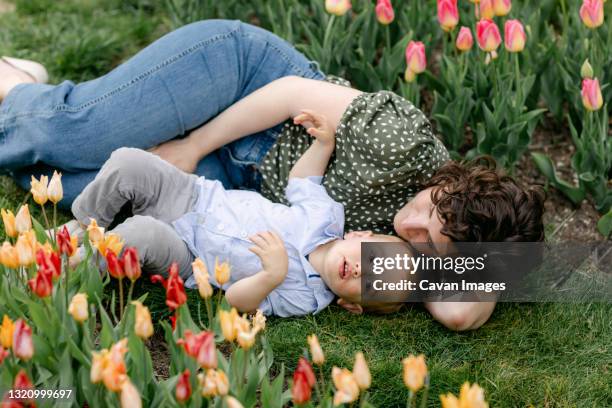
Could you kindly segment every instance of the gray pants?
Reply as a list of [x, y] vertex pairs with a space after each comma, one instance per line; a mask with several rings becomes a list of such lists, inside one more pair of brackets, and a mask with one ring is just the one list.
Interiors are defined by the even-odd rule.
[[137, 248], [143, 269], [147, 272], [167, 276], [168, 269], [172, 262], [178, 262], [180, 274], [184, 279], [191, 274], [191, 266], [194, 256], [170, 224], [184, 214], [192, 210], [197, 200], [197, 192], [194, 186], [199, 177], [184, 172], [151, 153], [136, 148], [120, 148], [113, 152], [94, 179], [73, 202], [72, 213], [81, 224], [88, 225], [91, 218], [95, 218], [100, 226], [106, 228], [110, 225], [115, 216], [126, 203], [130, 203], [133, 215], [112, 230], [124, 239], [125, 246]]

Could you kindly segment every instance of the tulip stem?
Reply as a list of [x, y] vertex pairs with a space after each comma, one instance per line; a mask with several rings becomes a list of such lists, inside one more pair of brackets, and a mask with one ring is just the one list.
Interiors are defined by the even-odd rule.
[[67, 256], [68, 255], [62, 254], [61, 259], [61, 270], [64, 270], [65, 274], [64, 273], [65, 277], [64, 279], [65, 283], [64, 288], [65, 292], [66, 306], [68, 306], [69, 302], [69, 295], [68, 291], [69, 281], [69, 268]]
[[407, 401], [406, 407], [409, 408], [411, 408], [413, 405], [415, 394], [412, 390], [409, 390], [409, 397]]
[[[515, 64], [516, 86], [516, 90], [517, 98], [516, 96], [517, 104], [517, 105], [522, 104], [523, 104], [521, 92], [520, 81], [520, 71], [519, 54], [515, 52]], [[522, 107], [517, 106], [520, 110], [521, 113], [522, 111]]]
[[46, 214], [45, 208], [44, 205], [41, 205], [41, 207], [43, 215], [45, 221], [45, 225], [47, 230], [50, 229], [50, 226], [48, 218]]
[[57, 229], [57, 207], [56, 203], [54, 203], [53, 208], [53, 233], [54, 239], [56, 239]]
[[130, 286], [128, 292], [128, 299], [127, 303], [128, 305], [131, 304], [133, 294], [133, 290], [135, 282], [135, 280], [130, 280]]
[[335, 20], [335, 16], [333, 14], [329, 19], [328, 24], [325, 31], [323, 42], [323, 51], [325, 56], [323, 69], [324, 71], [329, 70], [328, 57], [331, 53], [332, 52], [328, 49], [329, 45], [332, 28]]
[[121, 321], [123, 317], [124, 300], [123, 297], [124, 293], [123, 292], [123, 278], [119, 278], [119, 300], [120, 304], [119, 319]]
[[207, 314], [208, 329], [211, 330], [213, 329], [213, 321], [214, 317], [213, 314], [211, 301], [210, 297], [209, 297], [205, 299]]

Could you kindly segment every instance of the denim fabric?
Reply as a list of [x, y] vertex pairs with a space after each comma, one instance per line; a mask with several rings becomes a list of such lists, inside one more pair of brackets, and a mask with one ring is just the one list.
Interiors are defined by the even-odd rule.
[[[11, 173], [22, 187], [29, 188], [30, 174], [49, 174], [56, 168], [63, 173], [65, 197], [61, 204], [66, 208], [95, 175], [114, 150], [124, 146], [146, 149], [185, 134], [210, 120], [237, 101], [270, 82], [283, 76], [294, 75], [316, 79], [324, 79], [316, 64], [308, 60], [291, 45], [268, 31], [238, 21], [208, 20], [188, 25], [164, 36], [106, 75], [80, 84], [66, 81], [58, 85], [24, 84], [14, 88], [0, 106], [0, 170]], [[261, 180], [256, 167], [273, 144], [280, 130], [280, 126], [243, 138], [221, 149], [202, 161], [198, 167], [197, 174], [220, 180], [228, 188], [257, 189]]]

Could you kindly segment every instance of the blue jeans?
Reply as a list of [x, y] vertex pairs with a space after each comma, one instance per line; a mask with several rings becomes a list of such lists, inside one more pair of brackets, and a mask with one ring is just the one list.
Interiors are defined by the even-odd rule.
[[[106, 75], [80, 84], [66, 81], [58, 85], [23, 84], [14, 88], [0, 105], [0, 171], [11, 174], [22, 188], [29, 189], [30, 175], [51, 174], [55, 168], [63, 173], [64, 198], [61, 203], [62, 208], [69, 208], [73, 200], [94, 177], [113, 151], [121, 146], [147, 149], [182, 135], [202, 125], [239, 100], [279, 77], [294, 75], [316, 79], [324, 78], [316, 63], [308, 60], [291, 45], [270, 32], [238, 21], [209, 20], [188, 25], [164, 36]], [[260, 177], [257, 167], [274, 142], [283, 124], [233, 142], [205, 158], [199, 163], [196, 173], [222, 182], [226, 188], [258, 189]]]

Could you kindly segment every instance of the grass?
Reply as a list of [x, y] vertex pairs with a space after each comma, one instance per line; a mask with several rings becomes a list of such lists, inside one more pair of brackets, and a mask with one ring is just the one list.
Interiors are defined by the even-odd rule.
[[[317, 316], [287, 319], [271, 319], [267, 335], [276, 353], [276, 369], [282, 364], [292, 370], [306, 345], [305, 338], [308, 333], [317, 333], [327, 354], [327, 372], [334, 365], [351, 367], [354, 351], [363, 350], [370, 364], [374, 380], [371, 401], [381, 407], [404, 406], [407, 394], [401, 379], [401, 359], [411, 353], [423, 353], [427, 356], [432, 382], [430, 406], [438, 406], [437, 395], [451, 391], [456, 393], [464, 381], [477, 382], [485, 388], [488, 399], [493, 407], [594, 407], [612, 406], [612, 304], [500, 304], [488, 324], [478, 331], [461, 334], [449, 332], [433, 321], [420, 306], [409, 307], [396, 314], [380, 317], [350, 315], [333, 306]], [[129, 0], [16, 0], [17, 12], [0, 16], [0, 55], [14, 55], [40, 60], [49, 68], [53, 82], [69, 79], [76, 81], [86, 80], [104, 73], [145, 45], [169, 30], [170, 19], [161, 1]], [[16, 208], [25, 199], [25, 193], [6, 177], [0, 177], [0, 207]], [[150, 304], [159, 315], [164, 308], [162, 290], [146, 284], [141, 290], [151, 290]], [[190, 293], [190, 304], [195, 307], [197, 295]], [[37, 209], [33, 208], [33, 216], [39, 217]]]

